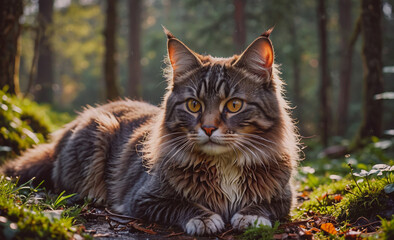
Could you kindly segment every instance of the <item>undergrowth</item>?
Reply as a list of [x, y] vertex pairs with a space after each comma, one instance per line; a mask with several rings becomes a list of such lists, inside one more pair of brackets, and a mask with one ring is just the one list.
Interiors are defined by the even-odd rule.
[[14, 157], [26, 149], [34, 145], [44, 142], [49, 138], [49, 134], [60, 127], [73, 119], [68, 113], [59, 113], [52, 111], [48, 105], [41, 105], [26, 98], [21, 98], [14, 95], [7, 94], [6, 89], [0, 90], [0, 164], [5, 158]]
[[65, 210], [55, 211], [47, 205], [53, 206], [57, 209], [63, 207], [67, 198], [62, 196], [58, 197], [56, 204], [49, 199], [40, 197], [37, 195], [40, 191], [38, 187], [34, 188], [30, 186], [30, 182], [19, 186], [6, 177], [0, 176], [0, 239], [57, 239], [88, 238], [88, 236], [81, 235], [82, 227], [76, 227], [77, 219], [76, 217], [80, 212], [82, 208], [78, 206], [74, 206]]
[[379, 235], [377, 236], [381, 239], [388, 240], [394, 239], [394, 214], [391, 219], [392, 220], [382, 219], [381, 225], [382, 223], [381, 231]]
[[268, 226], [260, 224], [261, 225], [256, 226], [256, 224], [253, 226], [248, 228], [242, 235], [242, 239], [247, 240], [269, 240], [274, 239], [275, 234], [280, 232], [278, 228], [280, 224], [279, 221], [276, 221], [273, 227]]

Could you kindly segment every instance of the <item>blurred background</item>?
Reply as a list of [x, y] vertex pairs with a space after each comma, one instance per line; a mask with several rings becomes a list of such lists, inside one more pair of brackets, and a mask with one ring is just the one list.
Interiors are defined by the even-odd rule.
[[[318, 145], [320, 150], [331, 145], [350, 146], [357, 139], [373, 136], [390, 138], [394, 132], [394, 103], [393, 99], [394, 83], [394, 0], [331, 0], [234, 0], [230, 1], [172, 0], [114, 0], [2, 0], [3, 11], [0, 22], [3, 32], [1, 37], [2, 67], [7, 74], [1, 76], [2, 91], [43, 104], [53, 111], [70, 115], [70, 119], [85, 106], [105, 103], [110, 99], [127, 98], [144, 100], [154, 104], [159, 104], [167, 85], [162, 75], [166, 53], [166, 38], [161, 25], [167, 27], [173, 34], [198, 53], [226, 57], [241, 53], [255, 38], [270, 27], [276, 26], [271, 36], [275, 48], [276, 61], [280, 66], [288, 100], [293, 108], [293, 114], [304, 141]], [[343, 149], [333, 149], [335, 155]]]

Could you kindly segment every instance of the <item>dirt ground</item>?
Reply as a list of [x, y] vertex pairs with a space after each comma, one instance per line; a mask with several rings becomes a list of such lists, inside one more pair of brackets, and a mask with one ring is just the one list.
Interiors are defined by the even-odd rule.
[[114, 239], [118, 240], [122, 239], [133, 240], [148, 240], [167, 239], [176, 240], [180, 239], [191, 240], [195, 239], [197, 240], [222, 239], [232, 239], [231, 237], [223, 235], [224, 236], [204, 237], [192, 237], [185, 234], [181, 229], [170, 227], [166, 227], [155, 224], [146, 225], [142, 221], [114, 214], [109, 212], [105, 209], [94, 208], [90, 210], [82, 215], [87, 222], [83, 224], [85, 228], [85, 232], [90, 234], [95, 239], [110, 240]]

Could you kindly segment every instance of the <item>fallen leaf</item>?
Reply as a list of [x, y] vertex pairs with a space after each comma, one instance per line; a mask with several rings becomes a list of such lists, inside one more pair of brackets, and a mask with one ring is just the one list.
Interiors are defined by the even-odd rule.
[[338, 194], [337, 193], [334, 197], [334, 199], [336, 202], [340, 202], [343, 198], [342, 195]]
[[308, 231], [320, 232], [320, 229], [313, 227]]
[[310, 192], [308, 191], [303, 191], [301, 195], [302, 198], [305, 198], [309, 196], [310, 194]]
[[324, 231], [330, 234], [335, 235], [338, 233], [335, 228], [333, 224], [331, 223], [325, 223], [321, 225], [320, 228]]
[[322, 200], [328, 197], [328, 194], [327, 193], [318, 198], [318, 200]]

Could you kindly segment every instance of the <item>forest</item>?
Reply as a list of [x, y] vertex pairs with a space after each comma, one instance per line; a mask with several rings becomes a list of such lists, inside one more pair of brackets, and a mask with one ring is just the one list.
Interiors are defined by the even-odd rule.
[[[195, 52], [220, 57], [228, 57], [242, 53], [251, 42], [267, 30], [274, 27], [270, 36], [275, 52], [275, 63], [279, 67], [284, 85], [284, 95], [291, 108], [291, 113], [298, 130], [301, 152], [298, 173], [295, 177], [297, 201], [287, 221], [275, 223], [273, 227], [253, 226], [241, 234], [228, 227], [225, 232], [214, 237], [220, 239], [394, 239], [394, 0], [234, 0], [230, 1], [166, 0], [1, 0], [0, 8], [0, 164], [14, 159], [29, 148], [49, 141], [51, 134], [72, 120], [87, 107], [127, 98], [159, 105], [166, 91], [167, 83], [164, 75], [167, 53], [167, 39], [163, 26]], [[32, 185], [32, 181], [22, 185], [6, 176], [0, 176], [0, 239], [81, 239], [102, 238], [159, 239], [163, 238], [192, 239], [179, 229], [150, 224], [94, 206], [89, 200], [77, 205], [68, 203], [75, 193], [50, 193], [44, 187]]]

